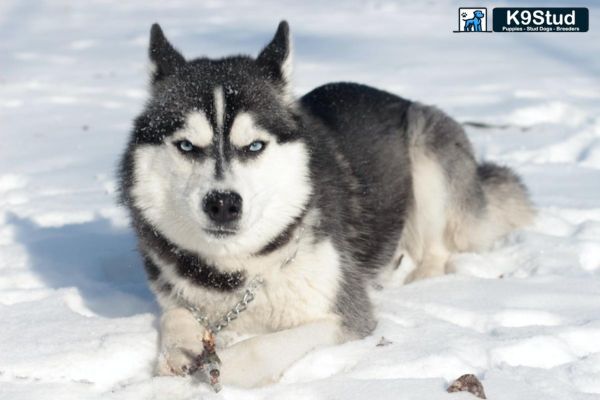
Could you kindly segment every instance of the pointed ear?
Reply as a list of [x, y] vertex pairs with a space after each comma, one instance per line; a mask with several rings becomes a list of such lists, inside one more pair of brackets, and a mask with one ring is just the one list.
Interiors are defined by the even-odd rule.
[[162, 30], [159, 25], [156, 23], [152, 25], [150, 34], [149, 57], [152, 64], [152, 83], [155, 83], [174, 73], [186, 63], [185, 59], [169, 42], [164, 35]]
[[285, 21], [281, 21], [278, 27], [274, 37], [270, 43], [261, 51], [257, 58], [257, 63], [266, 76], [282, 87], [283, 91], [287, 93], [291, 93], [290, 83], [292, 71], [292, 50], [290, 41], [289, 24]]

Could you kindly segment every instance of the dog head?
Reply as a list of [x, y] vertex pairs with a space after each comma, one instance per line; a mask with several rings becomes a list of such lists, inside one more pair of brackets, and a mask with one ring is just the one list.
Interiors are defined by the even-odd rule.
[[311, 194], [308, 165], [309, 154], [298, 125], [299, 119], [290, 88], [291, 54], [288, 23], [282, 21], [272, 41], [256, 57], [238, 56], [216, 59], [200, 58], [187, 61], [169, 42], [157, 24], [152, 26], [149, 52], [151, 64], [151, 95], [144, 111], [136, 120], [132, 139], [128, 150], [131, 170], [129, 196], [132, 204], [151, 225], [172, 242], [186, 249], [214, 256], [228, 255], [237, 256], [258, 251], [283, 232], [303, 213]]
[[484, 13], [480, 10], [475, 10], [473, 14], [475, 18], [476, 18], [480, 19], [484, 17]]

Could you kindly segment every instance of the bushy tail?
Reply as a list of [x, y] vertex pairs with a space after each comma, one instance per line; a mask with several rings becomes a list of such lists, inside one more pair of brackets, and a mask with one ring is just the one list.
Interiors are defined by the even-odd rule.
[[513, 230], [524, 226], [532, 222], [535, 215], [535, 211], [528, 194], [527, 189], [520, 179], [511, 169], [491, 163], [484, 163], [478, 166], [477, 171], [485, 196], [487, 205], [484, 220], [481, 227], [484, 238], [492, 241], [507, 234]]

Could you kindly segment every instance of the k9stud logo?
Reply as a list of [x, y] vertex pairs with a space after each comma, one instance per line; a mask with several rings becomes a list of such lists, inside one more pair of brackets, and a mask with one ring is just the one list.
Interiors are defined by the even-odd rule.
[[[584, 7], [514, 7], [508, 8], [501, 7], [493, 9], [493, 32], [588, 32], [589, 27], [589, 10]], [[455, 33], [468, 32], [492, 32], [488, 27], [487, 19], [488, 15], [487, 8], [483, 7], [470, 8], [460, 7], [458, 11], [458, 29]]]

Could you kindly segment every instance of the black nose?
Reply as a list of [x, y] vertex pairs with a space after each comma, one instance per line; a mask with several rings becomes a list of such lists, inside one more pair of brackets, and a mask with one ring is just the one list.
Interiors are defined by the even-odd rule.
[[242, 199], [240, 195], [234, 192], [225, 192], [211, 191], [203, 198], [203, 209], [210, 219], [219, 224], [223, 224], [235, 221], [241, 216], [242, 210]]

